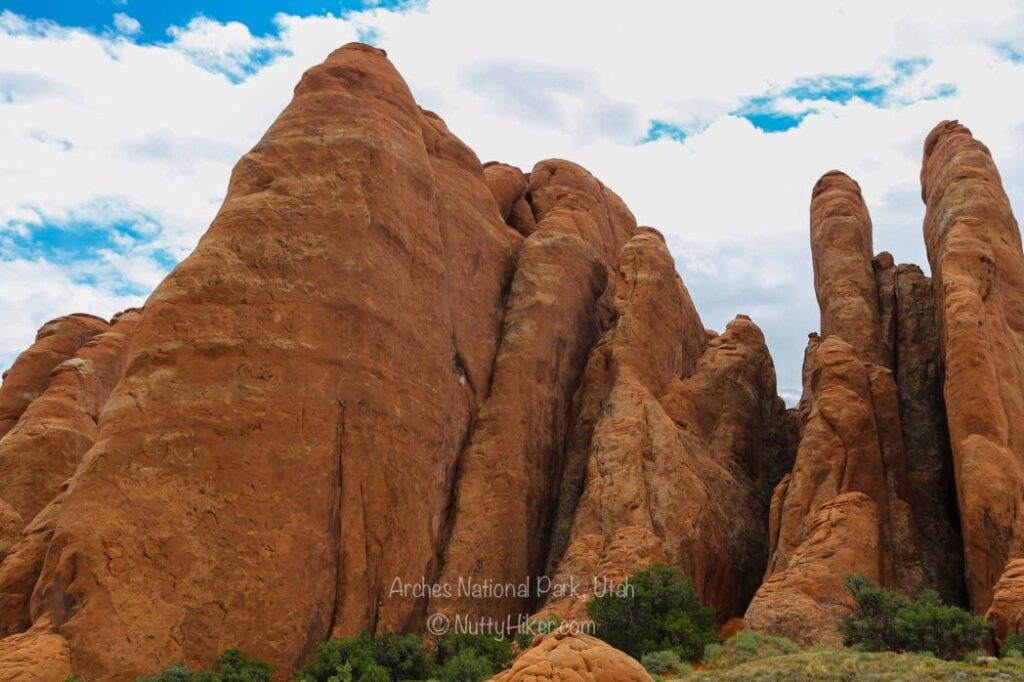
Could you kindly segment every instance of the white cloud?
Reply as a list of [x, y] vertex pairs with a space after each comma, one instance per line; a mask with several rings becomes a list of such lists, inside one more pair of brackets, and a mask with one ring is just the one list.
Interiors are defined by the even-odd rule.
[[197, 64], [212, 71], [222, 73], [233, 78], [241, 78], [284, 49], [280, 41], [272, 37], [254, 37], [245, 24], [235, 21], [223, 23], [198, 15], [190, 21], [186, 27], [171, 26], [167, 32], [173, 40], [170, 47], [188, 56]]
[[113, 313], [142, 303], [145, 297], [116, 295], [102, 287], [77, 281], [62, 267], [43, 259], [0, 259], [0, 307], [3, 311], [3, 323], [0, 327], [0, 351], [7, 361], [5, 369], [18, 353], [29, 345], [43, 322], [69, 313], [84, 312], [110, 317]]
[[[838, 166], [861, 182], [874, 220], [876, 250], [891, 249], [899, 260], [924, 264], [918, 177], [923, 136], [942, 118], [961, 118], [992, 149], [1016, 206], [1024, 205], [1024, 67], [1007, 50], [1024, 39], [1021, 3], [1007, 0], [909, 2], [793, 0], [781, 3], [731, 4], [546, 2], [486, 3], [437, 0], [401, 13], [377, 7], [339, 17], [277, 16], [277, 36], [254, 36], [246, 26], [199, 17], [171, 31], [164, 45], [138, 45], [123, 35], [99, 36], [0, 13], [0, 215], [0, 235], [34, 230], [39, 224], [128, 223], [150, 226], [127, 245], [97, 247], [87, 263], [50, 265], [72, 285], [94, 269], [87, 293], [106, 316], [121, 299], [96, 297], [124, 286], [149, 287], [163, 272], [166, 258], [186, 255], [218, 209], [233, 161], [254, 144], [288, 99], [300, 73], [340, 45], [366, 35], [386, 49], [424, 107], [436, 111], [484, 160], [499, 159], [528, 168], [541, 158], [568, 157], [588, 167], [623, 196], [640, 221], [666, 233], [706, 325], [721, 329], [734, 313], [747, 312], [764, 328], [789, 397], [797, 387], [805, 334], [817, 327], [806, 226], [810, 188], [821, 173]], [[0, 339], [0, 361], [26, 345], [44, 313], [13, 303], [0, 308], [0, 320], [29, 320]], [[798, 128], [768, 134], [734, 113], [756, 98], [773, 111], [804, 117]], [[794, 86], [827, 85], [825, 77], [883, 88], [882, 97], [827, 97], [794, 91]], [[684, 143], [663, 139], [641, 144], [653, 119], [686, 130]]]
[[135, 35], [141, 32], [142, 28], [141, 23], [136, 19], [124, 13], [118, 12], [113, 17], [115, 29], [120, 33], [129, 36]]

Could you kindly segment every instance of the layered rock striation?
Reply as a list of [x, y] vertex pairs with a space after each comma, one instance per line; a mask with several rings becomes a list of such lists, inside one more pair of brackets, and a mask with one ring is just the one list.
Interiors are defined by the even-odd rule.
[[[544, 159], [529, 171], [479, 159], [435, 114], [422, 110], [382, 50], [352, 43], [305, 73], [290, 104], [234, 170], [223, 206], [195, 250], [158, 286], [144, 305], [109, 322], [80, 313], [49, 322], [4, 378], [0, 406], [0, 679], [132, 680], [179, 660], [200, 667], [235, 646], [268, 660], [285, 680], [327, 639], [357, 633], [422, 632], [433, 613], [504, 626], [539, 611], [582, 620], [593, 591], [658, 561], [680, 566], [719, 619], [813, 643], [838, 643], [845, 575], [863, 573], [906, 594], [931, 589], [992, 619], [998, 641], [1024, 628], [1020, 505], [1024, 478], [1024, 262], [1020, 235], [989, 152], [955, 121], [941, 124], [927, 137], [922, 179], [931, 280], [918, 268], [873, 252], [871, 219], [857, 183], [837, 170], [824, 175], [811, 192], [810, 233], [821, 330], [808, 338], [801, 403], [789, 411], [777, 395], [773, 362], [759, 327], [740, 314], [720, 333], [705, 329], [661, 232], [638, 224], [624, 202], [589, 171], [567, 160]], [[561, 633], [540, 639], [497, 679], [647, 679], [639, 663], [589, 637]]]

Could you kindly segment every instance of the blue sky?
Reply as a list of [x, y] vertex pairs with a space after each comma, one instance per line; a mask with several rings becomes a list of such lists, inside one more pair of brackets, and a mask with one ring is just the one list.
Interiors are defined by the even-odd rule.
[[74, 310], [106, 315], [139, 303], [195, 244], [219, 208], [233, 163], [256, 142], [284, 105], [302, 72], [346, 41], [367, 40], [385, 48], [422, 106], [436, 112], [482, 157], [529, 167], [552, 156], [577, 160], [622, 195], [639, 220], [664, 232], [706, 326], [721, 329], [737, 312], [751, 315], [767, 334], [785, 398], [795, 399], [805, 336], [817, 326], [806, 225], [810, 187], [823, 172], [840, 167], [861, 182], [873, 217], [876, 250], [890, 249], [899, 261], [924, 264], [918, 174], [923, 136], [942, 118], [961, 118], [992, 149], [1014, 204], [1024, 198], [1024, 1], [929, 2], [929, 8], [883, 0], [792, 0], [787, 13], [768, 3], [750, 3], [741, 22], [726, 4], [653, 0], [628, 3], [444, 0], [372, 3], [91, 0], [76, 2], [0, 0], [0, 245], [0, 365], [7, 366], [45, 320]]
[[[335, 0], [328, 2], [317, 0], [292, 0], [285, 2], [270, 0], [172, 0], [159, 2], [139, 0], [8, 0], [3, 7], [18, 14], [35, 19], [48, 19], [63, 25], [87, 28], [98, 33], [114, 26], [113, 14], [122, 13], [135, 18], [141, 25], [140, 40], [162, 41], [167, 39], [167, 29], [172, 26], [184, 26], [198, 14], [222, 22], [236, 21], [246, 24], [254, 35], [276, 34], [273, 17], [280, 12], [299, 15], [333, 14], [338, 15], [365, 8], [366, 4], [361, 0]], [[394, 6], [402, 3], [397, 1], [374, 3], [375, 6]]]

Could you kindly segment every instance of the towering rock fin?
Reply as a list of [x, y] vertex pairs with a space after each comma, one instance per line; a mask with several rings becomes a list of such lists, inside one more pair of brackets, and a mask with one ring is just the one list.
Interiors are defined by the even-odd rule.
[[[804, 394], [797, 409], [801, 435], [794, 468], [773, 495], [770, 519], [771, 552], [766, 579], [745, 615], [747, 627], [782, 634], [807, 643], [839, 643], [835, 628], [845, 609], [835, 607], [844, 575], [864, 572], [889, 587], [913, 594], [932, 587], [954, 602], [963, 599], [956, 520], [947, 513], [951, 482], [948, 449], [943, 447], [945, 417], [936, 395], [940, 380], [940, 360], [934, 340], [934, 310], [929, 301], [927, 279], [911, 266], [896, 266], [888, 253], [872, 258], [872, 225], [858, 184], [840, 171], [829, 171], [813, 186], [810, 213], [810, 238], [823, 337], [811, 336], [804, 363]], [[865, 552], [854, 556], [835, 544], [857, 534], [865, 536]], [[834, 519], [844, 520], [833, 534]]]
[[[944, 389], [964, 546], [966, 580], [971, 606], [982, 614], [992, 605], [989, 615], [997, 625], [997, 638], [1004, 637], [1006, 624], [1019, 621], [1019, 616], [1005, 612], [1012, 592], [1024, 590], [1020, 569], [1011, 560], [1024, 558], [1024, 529], [1021, 516], [1024, 481], [1024, 260], [1020, 232], [989, 150], [956, 121], [944, 121], [934, 128], [925, 141], [921, 177], [922, 197], [926, 205], [924, 233], [933, 279], [946, 376]], [[998, 580], [1000, 593], [993, 598]]]

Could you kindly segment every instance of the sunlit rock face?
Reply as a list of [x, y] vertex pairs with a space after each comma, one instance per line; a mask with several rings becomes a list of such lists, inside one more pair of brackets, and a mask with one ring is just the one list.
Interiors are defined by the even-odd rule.
[[[773, 361], [757, 324], [740, 313], [721, 332], [705, 329], [661, 232], [639, 225], [623, 200], [589, 171], [565, 159], [540, 160], [530, 171], [480, 159], [433, 113], [421, 110], [382, 50], [351, 43], [305, 73], [289, 106], [233, 171], [224, 204], [195, 250], [153, 292], [143, 307], [109, 321], [78, 313], [50, 322], [5, 376], [0, 403], [0, 679], [134, 680], [178, 661], [205, 667], [234, 646], [270, 662], [285, 680], [327, 639], [367, 631], [424, 633], [431, 615], [506, 622], [546, 612], [583, 620], [594, 592], [658, 561], [680, 567], [719, 619], [813, 643], [837, 643], [844, 575], [858, 571], [907, 594], [930, 588], [991, 618], [999, 640], [1024, 626], [1019, 516], [1022, 482], [1024, 271], [1019, 233], [989, 153], [958, 123], [942, 123], [927, 139], [922, 177], [932, 277], [872, 249], [871, 220], [858, 183], [834, 170], [811, 189], [810, 238], [821, 324], [805, 350], [803, 399], [789, 411], [777, 394]], [[540, 638], [496, 679], [648, 679], [639, 663], [589, 636], [562, 634]], [[459, 584], [516, 587], [466, 593]], [[572, 593], [539, 589], [573, 584]]]

